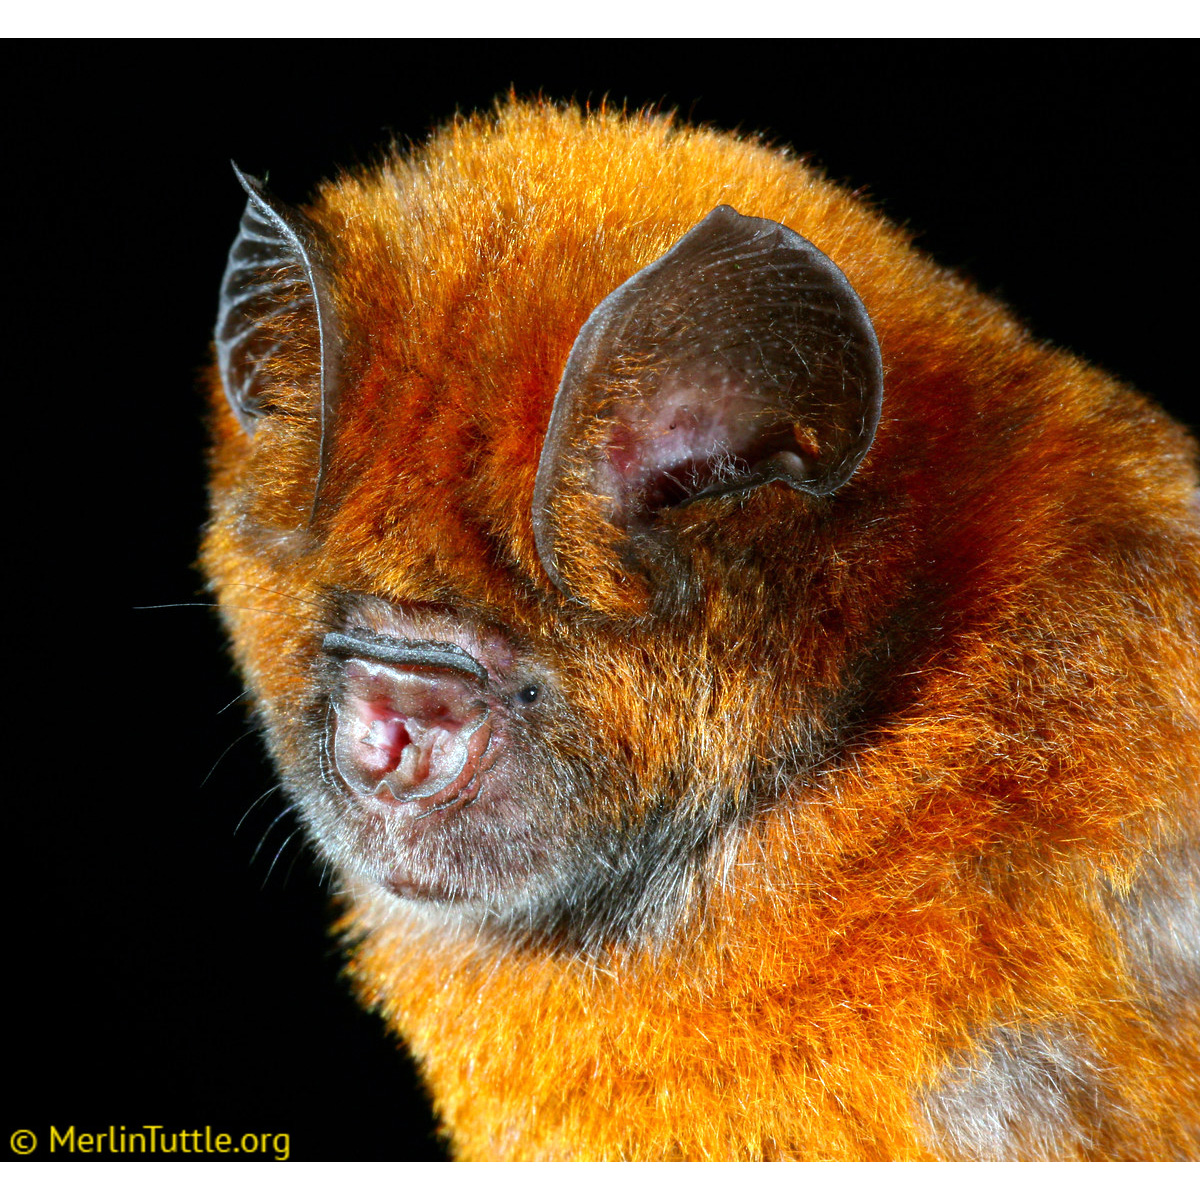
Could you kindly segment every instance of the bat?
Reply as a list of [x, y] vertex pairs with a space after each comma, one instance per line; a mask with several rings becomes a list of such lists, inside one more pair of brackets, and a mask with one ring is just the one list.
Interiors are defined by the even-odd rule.
[[492, 114], [456, 119], [421, 148], [327, 183], [304, 209], [289, 208], [239, 171], [248, 199], [221, 288], [212, 379], [211, 515], [201, 556], [266, 746], [333, 881], [352, 986], [414, 1052], [454, 1155], [470, 1159], [1192, 1159], [1200, 1156], [1200, 512], [1195, 444], [1166, 414], [1117, 380], [1028, 334], [1005, 307], [915, 251], [903, 230], [787, 152], [659, 116], [508, 101]]

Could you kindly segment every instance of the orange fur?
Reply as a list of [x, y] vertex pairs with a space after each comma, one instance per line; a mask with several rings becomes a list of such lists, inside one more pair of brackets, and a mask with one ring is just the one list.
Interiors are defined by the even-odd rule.
[[[277, 368], [272, 410], [247, 438], [214, 387], [213, 515], [203, 556], [273, 752], [284, 768], [307, 754], [301, 712], [314, 703], [313, 669], [331, 589], [474, 612], [544, 650], [586, 736], [633, 782], [575, 798], [598, 821], [634, 820], [683, 775], [741, 797], [775, 779], [770, 800], [723, 832], [709, 875], [656, 938], [579, 953], [508, 945], [464, 917], [345, 878], [354, 985], [417, 1055], [455, 1154], [465, 1158], [1200, 1158], [1200, 991], [1176, 985], [1139, 929], [1194, 877], [1200, 791], [1200, 543], [1193, 444], [1157, 408], [1096, 370], [1029, 337], [1002, 307], [920, 256], [896, 227], [795, 159], [755, 143], [648, 117], [508, 103], [494, 117], [457, 120], [419, 152], [325, 186], [308, 214], [335, 247], [334, 288], [345, 344], [338, 412], [318, 517], [308, 525], [319, 441], [311, 397], [290, 382], [316, 351], [299, 338]], [[615, 572], [602, 532], [584, 511], [574, 549], [587, 614], [552, 589], [537, 559], [529, 513], [538, 454], [565, 357], [593, 306], [721, 203], [786, 224], [820, 246], [848, 275], [875, 324], [886, 372], [883, 419], [871, 451], [846, 489], [824, 502], [776, 486], [693, 505], [671, 518], [685, 534], [704, 602], [672, 621], [653, 617], [642, 585]], [[980, 1066], [1012, 1051], [1040, 1081], [1043, 1108], [978, 1097], [1003, 1075]], [[819, 770], [797, 771], [781, 746], [799, 728], [830, 741]]]

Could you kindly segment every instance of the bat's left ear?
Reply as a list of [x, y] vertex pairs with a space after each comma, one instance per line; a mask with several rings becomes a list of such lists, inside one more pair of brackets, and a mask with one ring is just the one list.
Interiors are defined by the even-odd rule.
[[609, 612], [622, 609], [622, 579], [641, 574], [671, 536], [663, 520], [669, 511], [713, 495], [744, 493], [774, 481], [817, 496], [833, 493], [850, 479], [871, 445], [881, 412], [882, 366], [877, 339], [863, 304], [839, 268], [811, 243], [783, 225], [720, 206], [662, 255], [611, 293], [593, 311], [574, 343], [558, 390], [538, 467], [532, 520], [540, 560], [559, 590]]

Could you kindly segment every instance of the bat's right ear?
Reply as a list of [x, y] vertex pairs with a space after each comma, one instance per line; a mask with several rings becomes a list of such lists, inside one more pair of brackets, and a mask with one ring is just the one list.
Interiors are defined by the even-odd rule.
[[611, 614], [644, 611], [651, 591], [673, 588], [681, 564], [679, 531], [690, 522], [679, 510], [722, 496], [747, 496], [761, 487], [781, 484], [814, 497], [828, 497], [848, 483], [870, 447], [880, 417], [883, 371], [878, 341], [863, 304], [840, 269], [813, 244], [781, 224], [721, 206], [598, 304], [579, 333], [564, 368], [540, 459], [533, 498], [533, 525], [539, 557], [550, 578], [565, 594]]
[[[336, 335], [333, 304], [317, 253], [318, 240], [304, 217], [267, 197], [261, 182], [232, 166], [248, 198], [221, 284], [215, 339], [218, 367], [226, 396], [243, 429], [252, 434], [274, 388], [282, 383], [299, 387], [313, 396], [320, 425], [323, 456], [335, 374]], [[305, 379], [289, 378], [300, 362]], [[285, 347], [297, 353], [281, 354]]]

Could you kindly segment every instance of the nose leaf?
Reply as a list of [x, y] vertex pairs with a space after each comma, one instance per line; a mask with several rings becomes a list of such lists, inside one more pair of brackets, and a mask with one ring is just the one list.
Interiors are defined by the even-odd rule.
[[416, 669], [352, 658], [345, 663], [342, 689], [333, 706], [332, 756], [337, 773], [356, 795], [415, 804], [423, 811], [432, 811], [473, 795], [478, 766], [491, 738], [490, 710], [474, 681], [452, 671], [427, 668]]

